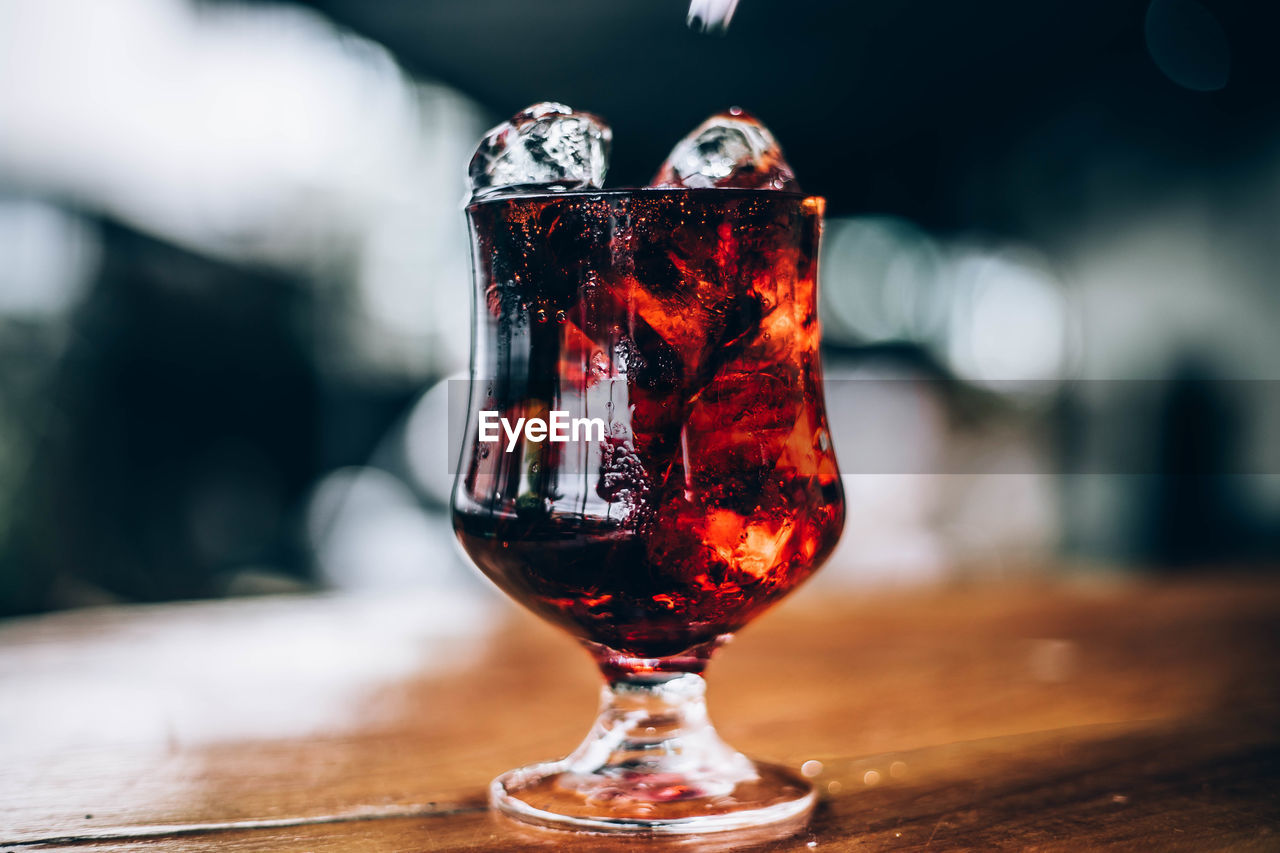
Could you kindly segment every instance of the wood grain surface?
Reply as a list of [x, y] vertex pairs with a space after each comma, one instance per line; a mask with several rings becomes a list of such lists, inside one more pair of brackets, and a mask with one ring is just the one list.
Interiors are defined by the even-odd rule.
[[599, 682], [588, 659], [570, 640], [477, 588], [375, 598], [322, 596], [80, 611], [0, 624], [0, 850], [344, 851], [633, 850], [1280, 850], [1280, 583], [1240, 579], [1171, 583], [1098, 581], [884, 593], [816, 586], [803, 591], [725, 648], [709, 672], [711, 711], [726, 739], [753, 756], [807, 769], [823, 796], [816, 815], [784, 836], [699, 837], [674, 842], [626, 841], [522, 829], [489, 814], [482, 799], [486, 782], [503, 769], [564, 754], [583, 736], [592, 716]]

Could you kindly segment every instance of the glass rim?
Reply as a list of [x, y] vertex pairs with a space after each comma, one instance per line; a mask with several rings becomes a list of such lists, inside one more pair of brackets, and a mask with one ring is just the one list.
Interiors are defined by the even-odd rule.
[[567, 198], [580, 199], [614, 199], [618, 198], [671, 195], [686, 195], [698, 197], [722, 197], [727, 196], [776, 198], [803, 201], [814, 199], [825, 204], [826, 199], [821, 196], [798, 191], [725, 187], [624, 187], [620, 188], [596, 188], [565, 190], [538, 190], [506, 192], [499, 190], [480, 198], [466, 200], [465, 209], [469, 210], [491, 204], [516, 200], [543, 201]]

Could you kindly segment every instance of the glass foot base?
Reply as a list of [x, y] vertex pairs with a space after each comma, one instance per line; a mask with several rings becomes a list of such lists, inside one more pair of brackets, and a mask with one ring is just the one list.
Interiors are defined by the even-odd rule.
[[742, 759], [735, 781], [699, 780], [696, 774], [637, 772], [614, 766], [603, 772], [575, 772], [569, 760], [533, 765], [507, 772], [493, 781], [489, 793], [491, 805], [501, 813], [521, 822], [549, 828], [617, 834], [648, 835], [696, 834], [732, 831], [785, 823], [802, 822], [815, 805], [816, 795], [811, 784], [797, 773], [777, 765], [749, 762]]

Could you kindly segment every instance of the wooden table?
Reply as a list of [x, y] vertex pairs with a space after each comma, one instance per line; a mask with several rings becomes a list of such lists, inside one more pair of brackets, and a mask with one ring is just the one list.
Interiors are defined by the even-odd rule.
[[75, 612], [0, 624], [0, 850], [385, 851], [654, 850], [1084, 850], [1280, 850], [1280, 584], [1255, 580], [1166, 583], [1097, 581], [874, 594], [813, 585], [742, 634], [709, 671], [711, 709], [725, 738], [755, 756], [806, 768], [824, 795], [812, 822], [790, 838], [769, 841], [696, 839], [662, 845], [518, 830], [487, 813], [482, 792], [489, 778], [513, 765], [563, 754], [580, 740], [593, 714], [597, 684], [592, 666], [570, 641], [477, 587], [397, 596], [279, 598]]

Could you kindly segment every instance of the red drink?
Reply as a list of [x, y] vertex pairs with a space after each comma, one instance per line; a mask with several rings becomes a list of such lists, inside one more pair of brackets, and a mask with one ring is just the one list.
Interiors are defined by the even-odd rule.
[[[597, 648], [601, 660], [626, 669], [664, 668], [658, 657], [681, 660], [673, 668], [691, 669], [720, 635], [733, 632], [808, 577], [831, 552], [843, 524], [842, 491], [826, 423], [820, 377], [815, 276], [823, 201], [790, 193], [723, 189], [650, 189], [511, 196], [476, 202], [468, 208], [477, 285], [472, 398], [453, 510], [456, 533], [470, 557], [505, 592]], [[604, 436], [564, 443], [520, 438], [489, 443], [478, 440], [480, 411], [498, 412], [504, 419], [546, 418], [552, 410], [605, 421]]]

